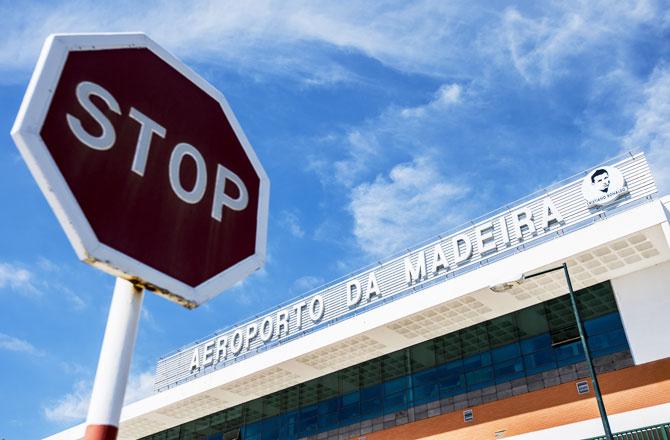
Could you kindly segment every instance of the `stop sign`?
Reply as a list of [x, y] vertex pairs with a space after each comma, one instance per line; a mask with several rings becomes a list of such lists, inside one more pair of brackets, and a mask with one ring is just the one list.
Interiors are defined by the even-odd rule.
[[211, 298], [260, 267], [265, 257], [269, 191], [269, 180], [221, 92], [143, 34], [52, 35], [44, 46], [11, 134], [81, 259], [112, 274], [140, 284], [190, 308]]

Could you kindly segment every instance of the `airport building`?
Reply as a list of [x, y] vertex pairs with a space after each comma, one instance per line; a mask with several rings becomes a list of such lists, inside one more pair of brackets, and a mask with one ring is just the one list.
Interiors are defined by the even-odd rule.
[[[367, 440], [440, 439], [589, 439], [604, 433], [568, 289], [569, 281], [574, 288], [585, 335], [613, 432], [670, 423], [670, 197], [659, 197], [644, 154], [627, 154], [510, 204], [458, 228], [331, 283], [261, 315], [207, 337], [158, 360], [154, 395], [123, 407], [119, 435], [121, 439], [172, 440], [363, 439]], [[85, 425], [79, 425], [48, 438], [54, 440], [83, 439]], [[561, 270], [534, 275], [561, 266], [566, 263], [569, 277]]]

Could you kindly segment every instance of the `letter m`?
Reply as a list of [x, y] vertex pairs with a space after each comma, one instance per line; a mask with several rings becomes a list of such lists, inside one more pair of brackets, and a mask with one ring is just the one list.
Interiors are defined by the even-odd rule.
[[417, 262], [416, 266], [412, 266], [411, 260], [409, 256], [404, 258], [405, 273], [406, 281], [409, 284], [420, 280], [422, 276], [426, 276], [426, 264], [425, 255], [424, 251], [420, 251], [417, 256]]

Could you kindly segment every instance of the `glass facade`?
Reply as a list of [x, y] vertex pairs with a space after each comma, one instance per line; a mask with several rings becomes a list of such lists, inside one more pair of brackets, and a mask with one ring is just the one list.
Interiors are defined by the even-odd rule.
[[[568, 297], [566, 295], [365, 362], [236, 406], [144, 438], [154, 440], [225, 440], [239, 436], [245, 440], [298, 439], [431, 402], [451, 397], [584, 361], [584, 355]], [[610, 283], [606, 282], [575, 292], [593, 358], [629, 350]]]

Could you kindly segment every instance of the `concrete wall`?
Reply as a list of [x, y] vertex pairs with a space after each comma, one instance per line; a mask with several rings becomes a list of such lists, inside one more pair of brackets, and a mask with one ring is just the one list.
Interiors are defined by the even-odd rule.
[[636, 365], [670, 357], [670, 261], [611, 280], [614, 292], [634, 361]]

